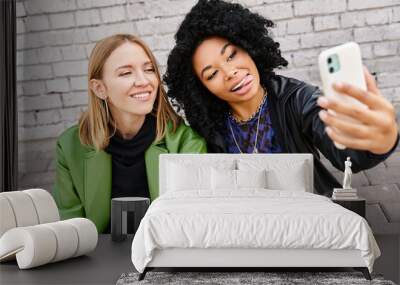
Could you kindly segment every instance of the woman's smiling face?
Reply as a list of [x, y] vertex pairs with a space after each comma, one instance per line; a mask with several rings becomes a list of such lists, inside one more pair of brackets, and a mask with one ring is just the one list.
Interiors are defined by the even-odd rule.
[[112, 113], [124, 113], [138, 116], [147, 114], [152, 111], [154, 102], [157, 96], [158, 88], [160, 83], [157, 77], [154, 65], [142, 47], [135, 43], [126, 42], [114, 50], [104, 64], [103, 79], [107, 92], [108, 100]]
[[260, 77], [256, 65], [248, 53], [244, 50], [236, 46], [225, 39], [220, 37], [210, 37], [202, 42], [196, 49], [193, 56], [192, 61], [195, 73], [206, 88], [217, 97], [229, 103], [234, 104], [247, 101], [255, 97], [260, 90]]

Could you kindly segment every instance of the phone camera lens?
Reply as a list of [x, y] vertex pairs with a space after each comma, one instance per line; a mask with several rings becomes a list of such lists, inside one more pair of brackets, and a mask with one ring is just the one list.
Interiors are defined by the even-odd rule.
[[332, 67], [330, 67], [329, 70], [330, 73], [333, 73], [334, 72], [334, 68]]
[[327, 60], [328, 64], [331, 64], [332, 62], [332, 58], [330, 56]]

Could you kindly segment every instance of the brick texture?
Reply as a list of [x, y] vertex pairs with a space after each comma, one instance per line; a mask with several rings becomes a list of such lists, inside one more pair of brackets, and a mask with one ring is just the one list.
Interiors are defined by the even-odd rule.
[[[54, 180], [55, 140], [64, 129], [76, 123], [87, 102], [86, 86], [87, 80], [86, 76], [88, 57], [96, 41], [108, 35], [120, 32], [132, 33], [141, 36], [150, 46], [164, 71], [168, 54], [174, 43], [173, 35], [185, 15], [196, 2], [195, 0], [48, 0], [28, 0], [17, 2], [17, 63], [19, 120], [19, 166], [20, 188], [39, 187], [51, 190]], [[273, 30], [274, 38], [280, 42], [283, 54], [290, 63], [288, 68], [278, 72], [315, 84], [320, 84], [318, 70], [316, 65], [318, 55], [322, 50], [344, 42], [354, 40], [360, 43], [365, 64], [373, 72], [377, 73], [378, 82], [384, 96], [395, 105], [399, 114], [400, 102], [400, 1], [393, 0], [234, 0], [254, 11], [275, 21], [276, 26]], [[397, 185], [400, 189], [400, 151], [372, 170], [362, 172], [354, 176], [354, 182], [357, 187], [379, 187], [384, 184]], [[326, 162], [334, 174], [340, 179], [343, 175]]]

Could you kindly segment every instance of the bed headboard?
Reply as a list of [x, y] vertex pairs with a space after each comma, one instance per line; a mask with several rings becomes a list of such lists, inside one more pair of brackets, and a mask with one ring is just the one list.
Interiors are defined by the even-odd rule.
[[236, 154], [214, 153], [212, 154], [161, 154], [159, 158], [159, 193], [160, 195], [166, 192], [166, 190], [168, 163], [171, 162], [178, 164], [190, 166], [211, 166], [225, 164], [232, 165], [233, 169], [238, 169], [238, 162], [259, 162], [265, 165], [273, 167], [280, 164], [290, 164], [303, 163], [306, 186], [306, 191], [313, 193], [314, 191], [313, 168], [313, 155], [308, 153], [306, 154]]

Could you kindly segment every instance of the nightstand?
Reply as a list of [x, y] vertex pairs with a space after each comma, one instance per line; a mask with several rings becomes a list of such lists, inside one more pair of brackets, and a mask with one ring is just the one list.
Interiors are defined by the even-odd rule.
[[333, 202], [338, 204], [347, 209], [352, 211], [365, 218], [366, 206], [366, 200], [362, 198], [358, 198], [358, 199], [349, 200], [345, 200], [331, 199]]
[[[132, 233], [134, 234], [138, 228], [142, 218], [143, 218], [150, 204], [150, 199], [142, 197], [120, 197], [111, 199], [111, 233], [112, 241], [123, 241], [127, 238], [127, 234]], [[131, 219], [129, 218], [129, 214], [131, 214]], [[130, 223], [128, 226], [128, 222]]]

